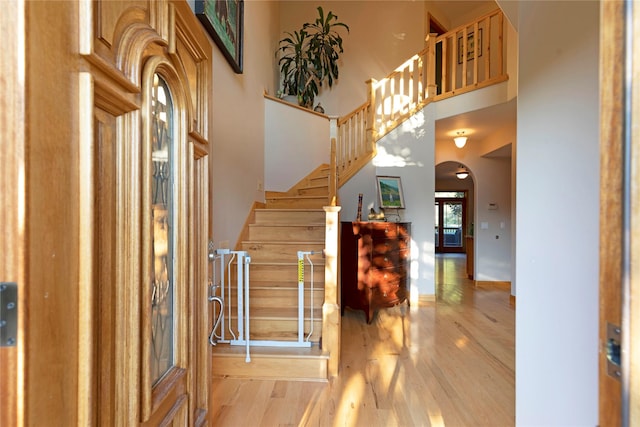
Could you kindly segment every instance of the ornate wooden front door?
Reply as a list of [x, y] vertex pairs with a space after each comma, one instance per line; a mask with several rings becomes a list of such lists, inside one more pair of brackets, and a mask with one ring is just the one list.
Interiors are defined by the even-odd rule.
[[[94, 421], [99, 425], [205, 425], [208, 421], [208, 400], [210, 348], [207, 343], [208, 311], [207, 288], [207, 244], [209, 233], [209, 146], [207, 140], [208, 94], [210, 71], [210, 45], [188, 5], [182, 2], [148, 2], [146, 11], [128, 2], [95, 2], [96, 35], [93, 49], [86, 53], [86, 58], [93, 66], [91, 75], [95, 92], [94, 123], [95, 166], [97, 282], [92, 310], [94, 322], [85, 334], [93, 337], [95, 360], [92, 368], [100, 379], [93, 385]], [[108, 67], [105, 62], [111, 55], [115, 56]], [[110, 66], [120, 68], [115, 77]]]
[[17, 306], [2, 296], [3, 306], [19, 313], [16, 331], [6, 332], [5, 323], [0, 323], [7, 347], [0, 347], [0, 425], [94, 425], [98, 426], [171, 425], [203, 425], [208, 422], [209, 348], [207, 344], [207, 242], [209, 234], [209, 95], [211, 83], [211, 44], [186, 1], [91, 1], [31, 2], [19, 0], [7, 3], [0, 18], [0, 32], [4, 41], [0, 109], [0, 163], [0, 228], [3, 238], [0, 282], [15, 283], [18, 289]]

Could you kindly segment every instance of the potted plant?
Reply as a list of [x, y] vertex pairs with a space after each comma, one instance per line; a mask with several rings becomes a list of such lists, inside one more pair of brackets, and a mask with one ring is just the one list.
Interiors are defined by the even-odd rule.
[[338, 17], [330, 11], [325, 17], [322, 7], [318, 7], [318, 16], [314, 23], [304, 23], [301, 29], [292, 33], [286, 32], [287, 36], [280, 40], [276, 56], [280, 54], [279, 62], [284, 94], [296, 96], [299, 105], [309, 108], [313, 106], [314, 99], [325, 81], [330, 88], [338, 77], [338, 58], [343, 53], [342, 36], [337, 32], [337, 28], [342, 27], [349, 33], [349, 27], [345, 24], [337, 21]]

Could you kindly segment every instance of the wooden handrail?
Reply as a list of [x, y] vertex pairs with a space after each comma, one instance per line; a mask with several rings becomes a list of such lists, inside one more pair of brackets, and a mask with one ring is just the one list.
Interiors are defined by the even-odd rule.
[[432, 33], [427, 36], [427, 46], [381, 80], [370, 79], [366, 83], [368, 87], [368, 101], [338, 120], [336, 162], [339, 188], [376, 154], [376, 142], [429, 103], [505, 81], [508, 77], [504, 69], [503, 27], [504, 17], [499, 8], [471, 22], [439, 36]]

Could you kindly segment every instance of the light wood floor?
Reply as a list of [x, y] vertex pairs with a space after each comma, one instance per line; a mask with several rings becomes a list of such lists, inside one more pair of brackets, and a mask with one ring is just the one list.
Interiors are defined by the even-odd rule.
[[509, 291], [505, 286], [486, 285], [476, 286], [466, 278], [463, 255], [436, 256], [436, 302], [408, 309], [405, 305], [379, 311], [370, 326], [365, 323], [363, 312], [347, 310], [342, 320], [342, 350], [339, 376], [326, 383], [244, 380], [216, 378], [213, 383], [213, 426], [222, 426], [511, 426], [515, 424], [515, 307], [509, 303]]

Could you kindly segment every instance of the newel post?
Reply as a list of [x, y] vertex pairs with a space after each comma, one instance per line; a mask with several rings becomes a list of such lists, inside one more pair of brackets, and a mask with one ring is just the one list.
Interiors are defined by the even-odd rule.
[[328, 352], [329, 356], [328, 367], [328, 373], [330, 377], [338, 374], [340, 351], [340, 341], [341, 313], [338, 301], [338, 251], [339, 217], [340, 206], [327, 206], [323, 208], [326, 212], [325, 233], [325, 294], [324, 303], [322, 308], [323, 318], [323, 326], [322, 349]]
[[330, 206], [335, 206], [338, 204], [337, 183], [338, 178], [337, 163], [337, 145], [336, 138], [332, 137], [331, 139], [330, 156], [329, 186], [329, 194]]
[[432, 99], [437, 94], [436, 73], [436, 57], [435, 57], [437, 33], [429, 33], [426, 39], [427, 45], [427, 78], [426, 87], [427, 91], [426, 96], [427, 99]]

